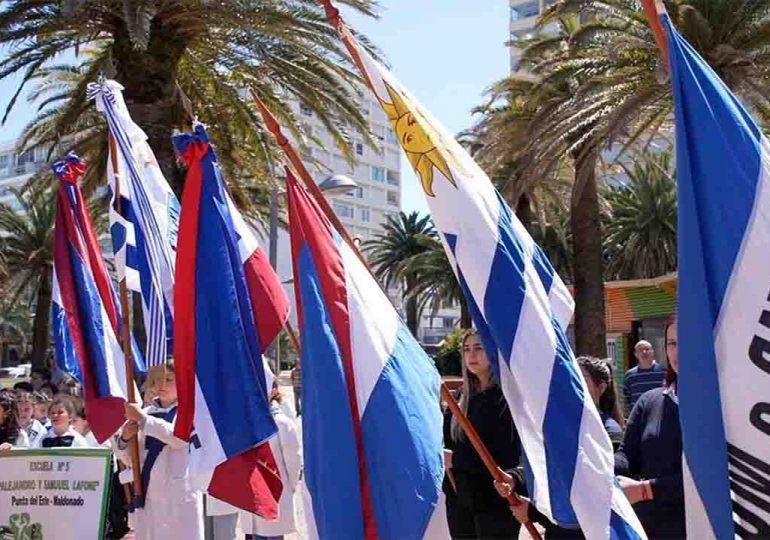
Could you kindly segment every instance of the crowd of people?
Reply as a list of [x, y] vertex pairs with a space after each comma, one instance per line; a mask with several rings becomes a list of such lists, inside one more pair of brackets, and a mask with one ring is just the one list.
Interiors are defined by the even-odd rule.
[[[678, 360], [676, 322], [671, 321], [665, 330], [667, 368], [655, 360], [653, 346], [643, 339], [636, 344], [634, 354], [639, 364], [625, 373], [623, 400], [630, 412], [627, 419], [623, 416], [611, 363], [607, 360], [583, 356], [577, 358], [589, 393], [597, 408], [615, 452], [615, 471], [618, 482], [650, 538], [685, 538], [685, 515], [682, 476], [682, 446], [678, 412], [677, 384]], [[517, 538], [520, 524], [530, 521], [539, 524], [545, 532], [545, 538], [584, 538], [580, 529], [560, 527], [552, 523], [529, 502], [521, 457], [521, 449], [515, 426], [502, 392], [492, 373], [492, 368], [478, 334], [471, 332], [463, 341], [462, 384], [456, 397], [498, 465], [505, 471], [504, 480], [495, 482], [448, 411], [444, 426], [446, 479], [443, 487], [446, 499], [448, 521], [452, 538]], [[506, 499], [512, 493], [516, 494], [522, 504], [510, 508]]]
[[[109, 447], [117, 458], [108, 519], [108, 537], [120, 538], [132, 527], [137, 539], [194, 538], [233, 539], [239, 529], [249, 539], [278, 539], [297, 530], [294, 502], [302, 474], [302, 450], [296, 422], [298, 404], [285, 399], [274, 382], [270, 408], [280, 432], [270, 443], [284, 483], [278, 521], [267, 521], [194, 490], [185, 473], [188, 456], [187, 443], [173, 436], [177, 399], [173, 363], [164, 367], [151, 370], [142, 387], [143, 405], [126, 404], [126, 422], [115, 436], [100, 446], [89, 428], [79, 384], [66, 377], [58, 385], [51, 383], [48, 373], [34, 372], [30, 382], [18, 382], [13, 389], [0, 389], [0, 452], [14, 448]], [[677, 380], [678, 362], [675, 321], [665, 328], [667, 368], [655, 360], [653, 346], [646, 341], [637, 342], [634, 353], [639, 364], [624, 374], [623, 399], [628, 414], [624, 416], [610, 361], [581, 355], [577, 361], [614, 449], [616, 478], [650, 537], [685, 537], [680, 428], [678, 418]], [[504, 481], [494, 481], [455, 418], [447, 411], [444, 418], [445, 464], [446, 472], [443, 488], [447, 519], [452, 538], [517, 538], [521, 524], [530, 521], [540, 524], [547, 538], [565, 537], [582, 538], [581, 530], [555, 526], [529, 502], [523, 471], [521, 443], [507, 403], [478, 333], [470, 332], [464, 338], [462, 350], [462, 383], [454, 396], [499, 466], [505, 471]], [[129, 445], [137, 437], [141, 451], [144, 498], [132, 501], [133, 511], [127, 516], [128, 502], [119, 486], [131, 480]], [[506, 498], [514, 492], [522, 504], [511, 508]], [[292, 382], [299, 387], [298, 376]]]
[[[285, 400], [275, 381], [271, 393], [271, 412], [278, 427], [278, 436], [269, 442], [283, 481], [278, 521], [267, 521], [195, 490], [186, 474], [189, 444], [173, 435], [177, 403], [177, 397], [173, 362], [164, 366], [150, 370], [141, 388], [143, 404], [126, 404], [126, 424], [112, 437], [100, 445], [89, 428], [81, 388], [74, 379], [65, 377], [57, 384], [52, 383], [49, 372], [33, 372], [29, 382], [17, 382], [13, 388], [0, 389], [0, 452], [24, 448], [99, 447], [111, 449], [115, 457], [106, 528], [106, 538], [122, 539], [131, 529], [137, 539], [167, 539], [172, 538], [226, 540], [237, 538], [238, 530], [249, 540], [278, 540], [297, 530], [294, 508], [294, 497], [300, 482], [302, 467], [301, 443], [297, 427], [297, 416], [291, 400]], [[122, 485], [132, 481], [130, 440], [138, 438], [142, 464], [143, 497], [129, 501]]]

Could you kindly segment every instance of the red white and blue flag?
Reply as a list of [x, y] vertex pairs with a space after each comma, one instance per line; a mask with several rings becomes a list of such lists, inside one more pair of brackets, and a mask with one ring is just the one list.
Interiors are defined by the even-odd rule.
[[175, 277], [175, 369], [179, 400], [175, 431], [177, 437], [190, 441], [190, 473], [196, 483], [216, 498], [265, 517], [275, 517], [282, 487], [267, 440], [278, 432], [270, 411], [262, 353], [277, 335], [288, 317], [289, 300], [278, 278], [250, 230], [227, 194], [215, 154], [202, 125], [197, 125], [193, 134], [174, 137], [174, 144], [181, 159], [188, 167], [181, 214]]
[[287, 171], [287, 182], [295, 287], [302, 338], [302, 385], [305, 480], [312, 499], [312, 513], [319, 538], [383, 538], [416, 539], [426, 537], [442, 516], [439, 496], [444, 473], [442, 453], [442, 420], [439, 404], [439, 376], [433, 364], [405, 326], [385, 294], [351, 248], [344, 244], [315, 204]]
[[[69, 356], [76, 359], [82, 379], [89, 424], [97, 440], [103, 442], [119, 429], [125, 418], [124, 408], [127, 392], [124, 357], [120, 339], [121, 323], [115, 296], [88, 210], [77, 181], [85, 173], [85, 165], [72, 153], [66, 159], [53, 165], [53, 170], [60, 182], [57, 195], [54, 240], [54, 288], [58, 305], [66, 331], [61, 345]], [[141, 358], [134, 349], [135, 364], [141, 365]]]

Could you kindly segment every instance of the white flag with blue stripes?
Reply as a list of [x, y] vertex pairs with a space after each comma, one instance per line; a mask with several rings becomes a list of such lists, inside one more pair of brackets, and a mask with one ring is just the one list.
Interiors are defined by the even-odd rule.
[[119, 280], [125, 277], [128, 289], [141, 293], [145, 326], [147, 336], [145, 357], [148, 367], [162, 365], [168, 355], [173, 354], [173, 299], [174, 271], [179, 215], [179, 202], [162, 173], [143, 131], [131, 118], [122, 95], [123, 86], [109, 80], [102, 83], [88, 85], [89, 97], [95, 100], [97, 107], [107, 121], [114, 143], [110, 145], [110, 154], [107, 166], [109, 183], [112, 195], [109, 216], [114, 255]]
[[770, 144], [741, 103], [687, 41], [676, 31], [667, 15], [661, 21], [667, 34], [675, 109], [678, 191], [678, 255], [679, 261], [678, 308], [679, 410], [684, 452], [684, 482], [688, 538], [770, 538], [770, 263]]
[[482, 171], [462, 147], [417, 102], [386, 69], [361, 48], [344, 25], [339, 26], [341, 36], [390, 121], [394, 133], [421, 182], [432, 216], [465, 294], [476, 325], [489, 352], [521, 438], [527, 461], [529, 491], [537, 508], [557, 525], [573, 528], [580, 527], [587, 538], [644, 538], [644, 532], [629, 502], [615, 482], [613, 453], [610, 441], [575, 360], [565, 333], [575, 307], [571, 295], [545, 256]]

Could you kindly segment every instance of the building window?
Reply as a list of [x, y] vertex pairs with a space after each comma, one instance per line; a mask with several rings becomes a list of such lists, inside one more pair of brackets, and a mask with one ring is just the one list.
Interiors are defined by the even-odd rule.
[[385, 169], [381, 167], [377, 167], [373, 166], [371, 169], [371, 177], [372, 181], [380, 183], [385, 183]]
[[359, 142], [355, 144], [355, 153], [360, 156], [363, 156], [364, 154], [364, 147], [362, 143]]
[[387, 177], [387, 183], [390, 185], [397, 186], [399, 185], [400, 177], [399, 172], [390, 170], [387, 170], [386, 179]]
[[388, 143], [394, 144], [398, 144], [398, 141], [393, 130], [391, 128], [387, 128], [386, 131], [386, 138]]
[[387, 194], [387, 202], [388, 204], [398, 206], [399, 204], [399, 200], [398, 193], [393, 191], [388, 191]]
[[361, 221], [366, 222], [370, 222], [371, 220], [371, 212], [369, 208], [361, 208], [360, 211], [360, 217]]
[[383, 141], [385, 140], [385, 128], [381, 125], [374, 125], [373, 128], [373, 132], [375, 136], [378, 140]]
[[361, 199], [363, 199], [363, 188], [361, 187], [357, 187], [352, 190], [347, 192], [346, 193], [347, 196], [356, 198]]
[[452, 317], [443, 317], [443, 319], [442, 324], [443, 328], [453, 328], [454, 326], [454, 318]]
[[510, 18], [511, 22], [515, 22], [519, 20], [539, 15], [539, 2], [534, 1], [513, 7], [511, 7], [511, 16]]
[[306, 115], [304, 116], [312, 117], [313, 113], [311, 109], [305, 105], [304, 104], [300, 104], [300, 110], [301, 114]]
[[341, 217], [346, 218], [354, 218], [354, 208], [349, 205], [341, 203], [337, 203], [333, 203], [333, 208], [336, 214]]
[[22, 165], [28, 163], [34, 163], [34, 150], [28, 150], [18, 156], [17, 161], [18, 165]]

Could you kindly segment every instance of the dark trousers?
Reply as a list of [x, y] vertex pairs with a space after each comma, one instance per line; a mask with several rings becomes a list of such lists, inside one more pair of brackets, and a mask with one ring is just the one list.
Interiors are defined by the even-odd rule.
[[125, 498], [122, 484], [119, 481], [118, 473], [114, 471], [110, 489], [108, 511], [106, 517], [105, 538], [112, 540], [122, 538], [129, 532], [127, 507], [128, 503]]
[[488, 510], [480, 511], [475, 511], [461, 504], [454, 495], [447, 494], [446, 502], [447, 518], [452, 539], [481, 539], [485, 540], [508, 539], [514, 539], [518, 537], [520, 525], [508, 508], [496, 505]]

